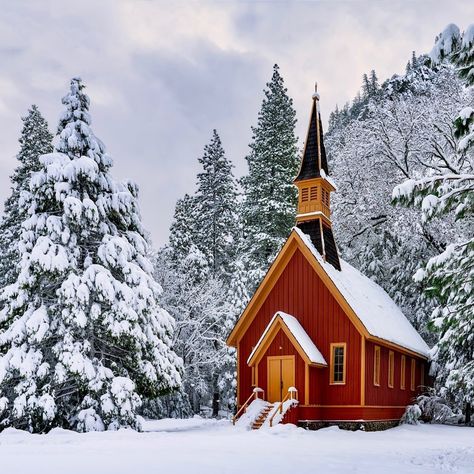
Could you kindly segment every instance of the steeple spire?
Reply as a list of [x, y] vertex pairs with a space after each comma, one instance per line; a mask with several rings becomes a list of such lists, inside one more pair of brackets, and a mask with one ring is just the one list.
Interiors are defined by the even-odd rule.
[[324, 259], [330, 263], [337, 269], [341, 270], [337, 249], [332, 230], [330, 215], [330, 193], [335, 191], [335, 186], [329, 178], [327, 159], [324, 145], [322, 124], [319, 106], [319, 96], [316, 82], [308, 130], [303, 152], [302, 160], [299, 172], [294, 181], [299, 190], [298, 209], [296, 218], [298, 227], [304, 232], [310, 236], [313, 243]]
[[327, 175], [329, 174], [325, 149], [323, 139], [323, 133], [322, 124], [319, 106], [319, 101], [320, 97], [317, 91], [317, 83], [315, 83], [315, 92], [312, 97], [313, 101], [312, 106], [309, 125], [303, 153], [303, 157], [298, 175], [294, 182], [309, 179], [321, 177], [321, 169]]

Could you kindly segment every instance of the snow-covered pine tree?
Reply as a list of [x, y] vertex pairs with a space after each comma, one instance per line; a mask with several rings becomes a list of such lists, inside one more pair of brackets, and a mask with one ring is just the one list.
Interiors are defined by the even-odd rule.
[[372, 95], [372, 88], [371, 83], [367, 74], [365, 73], [364, 72], [362, 79], [362, 97], [365, 101], [366, 100]]
[[370, 88], [372, 95], [375, 95], [377, 92], [380, 86], [379, 85], [378, 78], [375, 70], [371, 70], [370, 77]]
[[197, 204], [194, 196], [185, 193], [185, 196], [177, 201], [172, 223], [170, 229], [170, 235], [169, 240], [172, 258], [177, 265], [182, 260], [187, 257], [193, 245], [197, 238], [196, 228], [197, 212]]
[[136, 184], [115, 182], [110, 173], [112, 161], [90, 128], [89, 99], [79, 78], [71, 80], [70, 91], [63, 99], [65, 110], [59, 122], [56, 152], [40, 157], [41, 169], [31, 178], [28, 217], [22, 224], [23, 231], [19, 246], [22, 255], [22, 266], [17, 281], [3, 291], [4, 306], [0, 318], [9, 322], [8, 327], [0, 333], [0, 343], [6, 350], [0, 361], [0, 427], [11, 426], [41, 433], [57, 426], [83, 431], [114, 429], [124, 426], [139, 428], [137, 410], [142, 397], [153, 398], [180, 385], [180, 360], [170, 348], [174, 324], [172, 317], [158, 305], [161, 289], [152, 276], [153, 267], [147, 257], [149, 246], [139, 215]]
[[53, 151], [52, 142], [53, 137], [48, 129], [48, 125], [36, 105], [32, 105], [26, 116], [22, 117], [23, 125], [19, 140], [20, 150], [17, 156], [19, 164], [11, 177], [12, 186], [10, 196], [6, 199], [4, 207], [4, 214], [0, 223], [0, 253], [2, 257], [0, 261], [0, 289], [14, 282], [18, 276], [21, 257], [18, 250], [18, 244], [21, 234], [21, 223], [26, 217], [26, 205], [20, 205], [20, 200], [28, 195], [30, 178], [33, 173], [40, 170], [39, 156]]
[[197, 175], [197, 191], [195, 196], [196, 210], [195, 234], [194, 243], [206, 257], [210, 271], [215, 278], [224, 279], [227, 283], [230, 278], [230, 266], [235, 251], [234, 247], [236, 238], [237, 224], [236, 204], [237, 200], [237, 186], [232, 171], [232, 165], [226, 156], [219, 136], [216, 130], [214, 130], [209, 144], [205, 146], [203, 156], [198, 160], [204, 170]]
[[[471, 406], [474, 400], [474, 236], [474, 132], [469, 122], [474, 115], [473, 107], [466, 107], [458, 115], [456, 121], [458, 140], [449, 135], [445, 140], [451, 143], [450, 153], [443, 153], [444, 147], [437, 142], [433, 143], [433, 152], [427, 157], [430, 170], [429, 175], [405, 182], [394, 189], [394, 199], [403, 204], [421, 207], [423, 222], [439, 216], [454, 215], [462, 231], [460, 235], [448, 245], [444, 251], [428, 260], [425, 268], [418, 271], [414, 278], [419, 281], [423, 280], [428, 283], [430, 292], [439, 302], [432, 315], [432, 326], [439, 333], [440, 339], [432, 351], [437, 370], [437, 387], [442, 396], [447, 394], [454, 403], [465, 408], [466, 422], [470, 422]], [[474, 24], [468, 28], [464, 38], [455, 25], [449, 25], [438, 38], [431, 56], [436, 62], [446, 56], [451, 57], [456, 63], [462, 54], [470, 55], [474, 46]], [[467, 83], [474, 84], [474, 61], [468, 70], [461, 68], [462, 77], [472, 78]], [[474, 104], [474, 93], [472, 89], [466, 93]]]
[[295, 132], [296, 116], [292, 100], [288, 95], [278, 65], [274, 65], [271, 81], [267, 85], [256, 127], [252, 127], [253, 139], [250, 145], [250, 153], [246, 158], [248, 166], [248, 174], [241, 179], [244, 195], [241, 213], [244, 227], [243, 261], [248, 273], [249, 293], [253, 292], [284, 242], [295, 222], [297, 195], [293, 182], [299, 166], [299, 154]]

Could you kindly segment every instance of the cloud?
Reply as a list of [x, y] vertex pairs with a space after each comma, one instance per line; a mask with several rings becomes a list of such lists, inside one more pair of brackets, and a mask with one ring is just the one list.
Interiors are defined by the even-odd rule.
[[115, 162], [115, 177], [137, 181], [141, 189], [141, 205], [145, 224], [158, 246], [166, 241], [176, 198], [194, 190], [197, 160], [215, 127], [219, 130], [226, 150], [235, 163], [238, 176], [246, 172], [245, 157], [251, 137], [250, 127], [255, 124], [265, 82], [271, 77], [272, 65], [278, 62], [297, 110], [299, 137], [304, 136], [314, 80], [318, 80], [323, 114], [326, 118], [336, 104], [350, 100], [359, 88], [362, 74], [375, 67], [381, 79], [402, 70], [413, 49], [422, 52], [430, 50], [435, 35], [449, 22], [457, 22], [461, 28], [474, 20], [474, 4], [458, 1], [361, 1], [330, 2], [156, 1], [127, 0], [8, 2], [2, 1], [0, 21], [0, 190], [0, 200], [8, 195], [9, 177], [14, 167], [21, 120], [30, 104], [37, 103], [55, 131], [62, 101], [71, 76], [82, 75], [92, 102], [93, 129], [106, 144]]

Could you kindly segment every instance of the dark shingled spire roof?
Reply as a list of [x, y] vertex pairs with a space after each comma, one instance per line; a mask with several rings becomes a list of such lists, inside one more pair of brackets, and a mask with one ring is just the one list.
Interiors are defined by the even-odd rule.
[[[295, 180], [298, 181], [320, 177], [320, 169], [323, 169], [328, 176], [328, 169], [326, 153], [324, 145], [321, 117], [317, 107], [317, 95], [313, 100], [310, 122], [301, 165], [299, 173]], [[319, 136], [319, 147], [318, 144], [318, 134]]]
[[[316, 91], [313, 97], [311, 116], [301, 167], [295, 181], [301, 181], [321, 177], [320, 170], [323, 169], [327, 175], [329, 175], [326, 154], [324, 146], [321, 118], [318, 105], [319, 96]], [[327, 262], [331, 264], [336, 269], [340, 271], [341, 269], [337, 247], [331, 226], [319, 217], [302, 222], [297, 222], [297, 227], [309, 236], [314, 246]]]

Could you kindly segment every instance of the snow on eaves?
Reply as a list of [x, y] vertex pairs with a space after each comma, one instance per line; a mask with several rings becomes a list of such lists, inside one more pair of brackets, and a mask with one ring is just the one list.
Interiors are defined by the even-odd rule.
[[311, 363], [327, 366], [327, 363], [319, 350], [296, 318], [288, 314], [281, 311], [277, 311], [271, 320], [248, 358], [247, 362], [248, 364], [258, 349], [277, 318], [280, 318], [286, 327], [294, 337], [308, 358]]
[[298, 228], [294, 228], [323, 269], [336, 286], [342, 295], [369, 333], [371, 335], [398, 345], [426, 357], [429, 357], [429, 347], [388, 294], [378, 285], [342, 259], [340, 259], [341, 271], [336, 270], [331, 264], [325, 262], [312, 243], [309, 237]]

